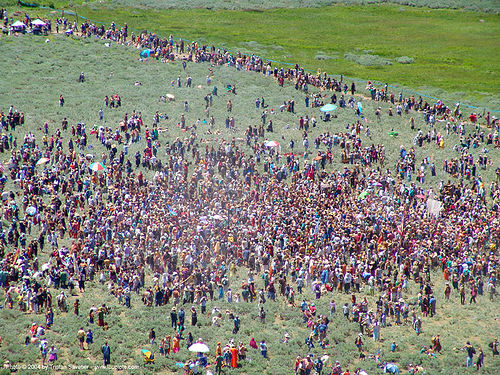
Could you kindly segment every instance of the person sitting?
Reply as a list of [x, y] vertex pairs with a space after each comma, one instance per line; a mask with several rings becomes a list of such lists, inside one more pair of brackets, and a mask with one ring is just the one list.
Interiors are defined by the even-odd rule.
[[203, 355], [199, 357], [199, 363], [201, 367], [206, 367], [208, 365], [208, 361], [207, 357], [203, 354]]

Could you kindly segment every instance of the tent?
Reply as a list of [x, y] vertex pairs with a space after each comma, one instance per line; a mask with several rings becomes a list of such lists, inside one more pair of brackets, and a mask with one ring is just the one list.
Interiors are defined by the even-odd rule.
[[152, 53], [154, 53], [154, 51], [149, 49], [147, 49], [143, 50], [140, 54], [140, 57], [145, 58], [149, 58]]
[[267, 147], [278, 147], [281, 145], [278, 142], [274, 141], [268, 141], [264, 143], [264, 146]]
[[36, 20], [32, 22], [32, 25], [37, 27], [41, 27], [46, 26], [46, 23], [39, 19], [36, 19]]
[[15, 31], [23, 31], [25, 30], [26, 26], [23, 22], [19, 21], [17, 21], [11, 25], [11, 28]]

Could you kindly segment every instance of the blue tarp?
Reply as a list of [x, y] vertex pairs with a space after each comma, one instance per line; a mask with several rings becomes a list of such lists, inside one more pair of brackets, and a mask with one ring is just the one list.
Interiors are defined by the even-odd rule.
[[154, 51], [149, 49], [144, 49], [146, 50], [143, 50], [140, 54], [141, 57], [145, 58], [149, 58], [152, 53], [154, 53]]
[[384, 373], [399, 374], [399, 369], [395, 364], [391, 363], [387, 363], [384, 369]]

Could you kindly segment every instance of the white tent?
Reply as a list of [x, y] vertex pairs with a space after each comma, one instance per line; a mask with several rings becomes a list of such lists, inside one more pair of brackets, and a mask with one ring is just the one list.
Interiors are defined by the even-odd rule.
[[26, 27], [24, 23], [20, 21], [17, 21], [11, 25], [11, 27], [16, 28], [24, 28]]
[[33, 24], [31, 25], [42, 27], [46, 25], [46, 23], [39, 19], [37, 19], [31, 23]]

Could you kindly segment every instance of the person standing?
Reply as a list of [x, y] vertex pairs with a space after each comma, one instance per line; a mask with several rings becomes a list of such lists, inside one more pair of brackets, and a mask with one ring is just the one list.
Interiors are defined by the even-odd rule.
[[472, 302], [477, 303], [476, 301], [476, 297], [478, 293], [477, 287], [474, 283], [471, 288], [471, 295], [470, 302], [468, 303], [472, 304]]
[[420, 335], [421, 332], [422, 322], [419, 316], [414, 323], [414, 328], [416, 332], [417, 336]]
[[79, 299], [76, 299], [74, 303], [74, 313], [77, 317], [79, 314]]
[[498, 339], [495, 338], [489, 345], [489, 346], [492, 350], [493, 357], [494, 356], [499, 355], [498, 344]]
[[259, 316], [260, 320], [263, 325], [265, 322], [266, 312], [264, 310], [263, 306], [260, 307]]
[[79, 343], [80, 349], [84, 350], [84, 343], [86, 335], [85, 331], [84, 330], [82, 326], [77, 333], [77, 336], [79, 340]]
[[469, 341], [468, 340], [466, 344], [462, 349], [467, 351], [467, 354], [466, 367], [472, 367], [473, 365], [473, 357], [476, 352], [474, 347], [471, 345]]
[[464, 305], [465, 303], [465, 286], [462, 284], [461, 284], [459, 289], [460, 297], [461, 304]]
[[223, 364], [224, 359], [221, 353], [219, 353], [216, 358], [216, 368], [215, 370], [217, 375], [220, 375], [222, 370]]
[[157, 343], [155, 341], [156, 337], [156, 334], [154, 330], [154, 328], [151, 328], [149, 335], [150, 344], [152, 345]]
[[177, 326], [177, 320], [178, 318], [177, 313], [175, 305], [174, 308], [173, 306], [170, 313], [171, 323], [171, 327], [176, 328]]
[[355, 344], [358, 349], [358, 350], [361, 354], [362, 350], [363, 342], [361, 336], [362, 336], [361, 332], [356, 338], [355, 340]]
[[481, 348], [479, 348], [478, 357], [476, 363], [476, 368], [479, 372], [479, 370], [482, 366], [484, 362], [484, 354]]
[[260, 351], [262, 356], [267, 359], [267, 345], [265, 341], [266, 340], [262, 340], [259, 345], [260, 347]]
[[233, 368], [237, 368], [238, 366], [238, 362], [237, 364], [238, 358], [238, 350], [235, 345], [231, 345], [230, 351], [232, 356], [231, 357], [231, 367]]
[[197, 322], [197, 312], [194, 306], [192, 306], [191, 309], [191, 324], [192, 326], [196, 326]]
[[494, 283], [490, 281], [487, 286], [487, 292], [489, 293], [490, 301], [492, 301], [494, 300], [494, 296], [496, 293], [496, 289]]
[[107, 341], [106, 341], [101, 350], [103, 355], [103, 358], [104, 366], [106, 366], [110, 364], [110, 357], [111, 351]]
[[333, 316], [334, 315], [336, 311], [336, 307], [334, 299], [332, 299], [330, 303], [330, 316]]
[[86, 334], [87, 351], [88, 350], [90, 350], [90, 344], [94, 343], [93, 342], [93, 333], [91, 329], [89, 328]]
[[179, 325], [184, 326], [185, 317], [185, 313], [182, 307], [181, 306], [179, 313], [178, 312], [178, 317]]
[[46, 339], [44, 338], [42, 338], [42, 339], [39, 346], [42, 359], [42, 365], [45, 365], [47, 355], [48, 351], [48, 344]]
[[238, 315], [236, 315], [233, 321], [234, 323], [234, 325], [233, 334], [237, 334], [239, 330], [240, 326], [240, 319]]
[[376, 341], [380, 340], [380, 325], [377, 319], [373, 327], [373, 337], [374, 341]]

